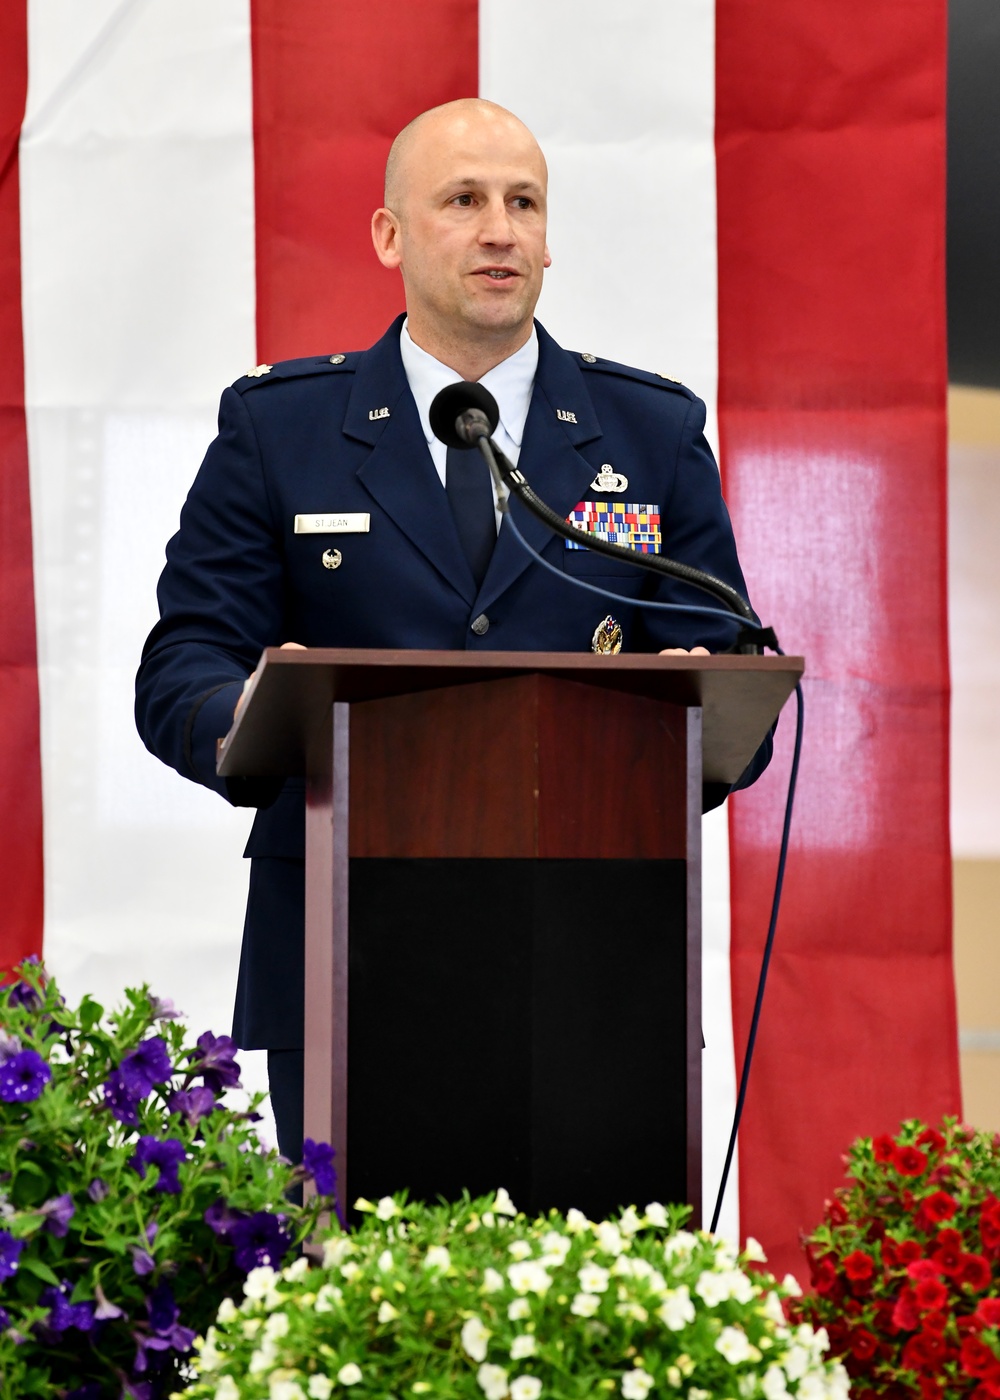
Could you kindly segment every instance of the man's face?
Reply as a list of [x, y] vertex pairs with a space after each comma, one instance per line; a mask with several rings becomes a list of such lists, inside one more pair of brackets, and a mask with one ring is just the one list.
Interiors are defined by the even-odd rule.
[[486, 345], [527, 338], [549, 256], [546, 244], [546, 167], [540, 151], [529, 131], [507, 114], [442, 110], [423, 119], [401, 159], [390, 211], [379, 211], [374, 222], [376, 249], [386, 266], [398, 266], [403, 275], [411, 334], [424, 348], [474, 342]]

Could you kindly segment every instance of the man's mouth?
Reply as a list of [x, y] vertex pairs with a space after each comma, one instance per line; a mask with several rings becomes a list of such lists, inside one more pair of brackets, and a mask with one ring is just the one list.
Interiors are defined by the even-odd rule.
[[477, 270], [477, 275], [484, 275], [488, 277], [492, 280], [508, 280], [519, 275], [511, 269], [505, 268], [483, 268]]

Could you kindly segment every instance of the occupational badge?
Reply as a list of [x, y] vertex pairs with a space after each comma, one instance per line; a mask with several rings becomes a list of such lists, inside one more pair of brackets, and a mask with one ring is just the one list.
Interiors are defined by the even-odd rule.
[[328, 549], [323, 552], [322, 561], [324, 567], [331, 570], [337, 569], [342, 564], [342, 552], [338, 549]]
[[621, 651], [622, 643], [622, 631], [619, 623], [609, 614], [597, 627], [592, 638], [592, 651], [597, 654], [617, 654]]
[[615, 472], [610, 463], [604, 463], [589, 489], [605, 492], [611, 492], [615, 493], [624, 492], [628, 486], [628, 479], [622, 474]]

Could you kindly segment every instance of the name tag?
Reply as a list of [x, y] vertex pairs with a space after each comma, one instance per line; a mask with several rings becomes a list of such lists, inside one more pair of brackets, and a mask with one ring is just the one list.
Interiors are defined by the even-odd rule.
[[331, 513], [329, 514], [299, 514], [294, 517], [294, 533], [299, 534], [319, 534], [368, 533], [370, 528], [370, 513]]

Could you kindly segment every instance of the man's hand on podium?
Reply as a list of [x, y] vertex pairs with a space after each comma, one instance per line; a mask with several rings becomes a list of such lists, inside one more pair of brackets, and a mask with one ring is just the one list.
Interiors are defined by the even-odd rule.
[[[256, 669], [247, 679], [244, 683], [243, 689], [235, 707], [233, 716], [234, 722], [238, 717], [244, 702], [245, 696], [247, 692], [254, 680], [257, 673]], [[304, 645], [294, 642], [287, 642], [282, 644], [280, 649], [296, 649], [303, 650], [307, 649]]]
[[669, 648], [661, 650], [658, 654], [663, 655], [710, 655], [708, 649], [702, 646], [695, 646], [689, 650], [682, 648]]

